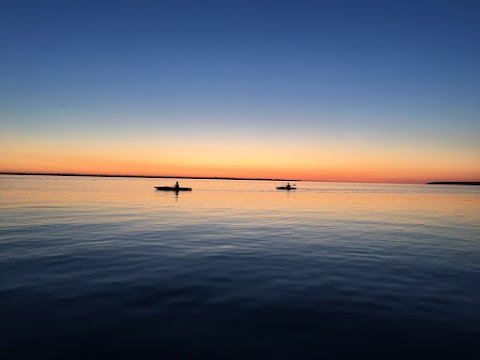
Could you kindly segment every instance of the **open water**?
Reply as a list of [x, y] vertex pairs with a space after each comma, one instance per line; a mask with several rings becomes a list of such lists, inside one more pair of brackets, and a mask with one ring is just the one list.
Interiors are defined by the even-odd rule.
[[437, 186], [298, 182], [296, 191], [281, 191], [274, 189], [281, 183], [262, 181], [181, 180], [179, 185], [193, 187], [193, 192], [175, 194], [155, 191], [154, 186], [174, 184], [174, 180], [0, 175], [0, 358], [161, 358], [165, 359], [337, 358], [480, 358], [480, 188], [467, 186]]

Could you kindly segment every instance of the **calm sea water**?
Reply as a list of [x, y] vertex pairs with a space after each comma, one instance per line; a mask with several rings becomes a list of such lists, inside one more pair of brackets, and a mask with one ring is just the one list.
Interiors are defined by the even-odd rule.
[[244, 181], [181, 180], [179, 185], [193, 187], [193, 192], [176, 194], [154, 191], [154, 185], [172, 185], [174, 180], [74, 177], [0, 176], [0, 358], [98, 358], [102, 357], [201, 358], [355, 358], [362, 356], [385, 358], [480, 358], [480, 187], [325, 183], [297, 182], [297, 191], [276, 191], [276, 182]]

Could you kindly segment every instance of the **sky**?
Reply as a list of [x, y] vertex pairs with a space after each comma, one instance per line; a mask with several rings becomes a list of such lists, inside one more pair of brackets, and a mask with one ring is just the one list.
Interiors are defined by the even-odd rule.
[[43, 172], [186, 176], [255, 177], [332, 181], [388, 182], [480, 181], [480, 1], [461, 0], [374, 1], [368, 0], [296, 1], [208, 1], [144, 1], [41, 1], [3, 0], [0, 15], [0, 172]]

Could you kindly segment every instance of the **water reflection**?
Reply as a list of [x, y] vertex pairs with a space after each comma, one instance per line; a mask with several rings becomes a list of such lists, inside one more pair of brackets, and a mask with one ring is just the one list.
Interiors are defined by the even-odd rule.
[[176, 210], [189, 212], [199, 210], [198, 217], [213, 212], [220, 217], [234, 221], [238, 217], [256, 218], [269, 217], [274, 221], [287, 222], [292, 219], [313, 223], [327, 220], [350, 221], [434, 223], [448, 222], [476, 223], [480, 218], [480, 189], [468, 187], [438, 188], [422, 185], [343, 184], [302, 182], [296, 191], [277, 191], [274, 183], [262, 181], [241, 181], [185, 180], [183, 186], [193, 188], [192, 192], [181, 193], [176, 191], [166, 192], [154, 191], [153, 198], [151, 190], [159, 181], [155, 179], [95, 178], [31, 177], [2, 176], [0, 180], [0, 207], [9, 208], [9, 214], [14, 214], [15, 209], [26, 209], [31, 213], [45, 211], [54, 212], [58, 210], [60, 216], [63, 209], [95, 209], [100, 205], [107, 217], [109, 211], [118, 212], [119, 207], [127, 212], [131, 209], [145, 213], [163, 211], [170, 211], [168, 205], [153, 200], [159, 197], [182, 199], [182, 207]]
[[163, 191], [155, 190], [155, 195], [164, 198], [169, 198], [174, 197], [178, 202], [179, 196], [179, 194], [182, 194], [182, 196], [186, 196], [183, 194], [187, 193], [191, 193], [188, 191], [175, 190], [169, 191]]
[[383, 353], [388, 357], [394, 347], [404, 359], [420, 349], [429, 354], [460, 356], [475, 348], [480, 334], [479, 287], [480, 191], [476, 189], [436, 188], [425, 186], [361, 184], [301, 183], [297, 191], [278, 192], [272, 182], [246, 181], [185, 180], [184, 185], [195, 189], [188, 193], [151, 191], [158, 181], [154, 179], [19, 177], [0, 176], [0, 274], [7, 274], [0, 283], [0, 352], [26, 358], [42, 344], [43, 349], [55, 349], [65, 356], [84, 348], [97, 353], [102, 343], [108, 351], [116, 348], [119, 353], [156, 350], [167, 358], [187, 358], [193, 353], [213, 357], [296, 357], [300, 348], [313, 358], [342, 351], [346, 358]]

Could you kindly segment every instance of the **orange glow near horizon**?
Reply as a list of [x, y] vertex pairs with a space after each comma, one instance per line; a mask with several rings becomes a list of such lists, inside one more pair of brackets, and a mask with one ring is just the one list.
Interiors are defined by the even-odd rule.
[[64, 140], [48, 141], [37, 139], [28, 141], [4, 141], [1, 146], [3, 155], [0, 161], [0, 172], [60, 173], [126, 175], [263, 178], [277, 178], [319, 181], [378, 182], [387, 182], [422, 183], [428, 181], [479, 181], [480, 173], [475, 154], [456, 154], [449, 152], [409, 150], [391, 148], [381, 151], [372, 146], [354, 146], [347, 148], [329, 143], [319, 148], [313, 144], [292, 144], [287, 148], [278, 143], [265, 146], [258, 142], [249, 143], [213, 141], [202, 143], [186, 141], [186, 146], [165, 142], [148, 141], [138, 142], [98, 142], [82, 143]]

